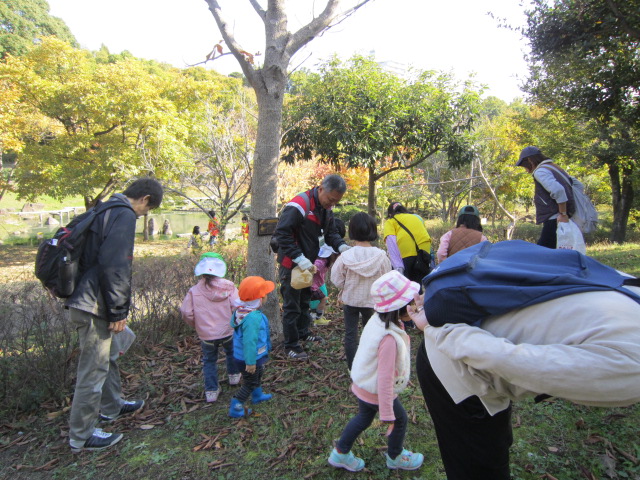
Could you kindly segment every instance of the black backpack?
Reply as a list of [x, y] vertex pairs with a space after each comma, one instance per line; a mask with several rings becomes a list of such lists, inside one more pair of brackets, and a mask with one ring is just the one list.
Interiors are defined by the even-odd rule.
[[109, 203], [100, 203], [82, 214], [77, 216], [67, 225], [58, 229], [53, 237], [41, 243], [36, 254], [35, 269], [35, 275], [42, 283], [45, 288], [55, 296], [59, 298], [67, 298], [71, 296], [75, 288], [78, 278], [78, 266], [87, 236], [88, 231], [99, 213], [105, 212], [103, 227], [104, 232], [109, 216], [111, 208], [124, 205], [116, 202], [113, 206]]

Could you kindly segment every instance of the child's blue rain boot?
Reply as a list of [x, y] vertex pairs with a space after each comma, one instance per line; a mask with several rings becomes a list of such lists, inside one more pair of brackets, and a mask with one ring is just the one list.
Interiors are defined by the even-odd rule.
[[[245, 409], [244, 405], [240, 401], [232, 397], [229, 412], [229, 416], [235, 418], [245, 417]], [[248, 414], [252, 413], [252, 409], [246, 409], [246, 413]]]
[[272, 394], [267, 394], [263, 393], [262, 389], [263, 388], [259, 387], [255, 389], [254, 389], [252, 393], [252, 402], [255, 404], [267, 401], [272, 399]]

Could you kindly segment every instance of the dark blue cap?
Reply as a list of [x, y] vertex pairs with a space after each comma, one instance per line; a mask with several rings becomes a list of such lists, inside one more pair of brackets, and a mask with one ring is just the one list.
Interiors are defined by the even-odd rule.
[[521, 151], [519, 159], [516, 164], [516, 166], [521, 166], [522, 163], [524, 159], [531, 156], [542, 153], [540, 149], [534, 146], [528, 146]]

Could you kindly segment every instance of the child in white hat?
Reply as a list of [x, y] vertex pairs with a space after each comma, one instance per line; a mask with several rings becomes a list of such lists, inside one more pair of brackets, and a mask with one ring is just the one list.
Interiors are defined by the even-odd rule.
[[221, 391], [219, 384], [217, 363], [220, 346], [225, 350], [228, 380], [230, 385], [237, 385], [240, 381], [241, 375], [233, 356], [233, 329], [229, 323], [235, 303], [238, 299], [238, 291], [233, 282], [225, 279], [227, 267], [222, 257], [218, 253], [208, 252], [201, 255], [200, 260], [195, 268], [195, 275], [201, 277], [198, 283], [189, 290], [181, 306], [182, 319], [189, 325], [195, 328], [201, 342], [206, 402], [216, 402]]
[[397, 395], [405, 389], [409, 380], [410, 368], [410, 337], [406, 334], [401, 317], [407, 316], [406, 307], [419, 291], [420, 286], [397, 271], [391, 271], [382, 276], [373, 283], [370, 291], [374, 301], [375, 314], [370, 318], [363, 330], [351, 370], [352, 385], [351, 389], [358, 399], [359, 411], [345, 427], [328, 460], [332, 466], [355, 472], [364, 469], [365, 462], [352, 454], [351, 449], [358, 436], [370, 426], [378, 411], [382, 422], [387, 423], [388, 448], [386, 454], [386, 466], [391, 469], [416, 470], [422, 465], [424, 458], [422, 454], [410, 452], [402, 447], [407, 425], [407, 415]]
[[324, 244], [320, 248], [318, 256], [314, 263], [316, 270], [313, 277], [313, 282], [311, 286], [311, 290], [310, 315], [315, 325], [326, 325], [330, 322], [326, 317], [322, 318], [327, 304], [327, 290], [325, 280], [326, 274], [337, 256], [336, 252], [328, 245]]

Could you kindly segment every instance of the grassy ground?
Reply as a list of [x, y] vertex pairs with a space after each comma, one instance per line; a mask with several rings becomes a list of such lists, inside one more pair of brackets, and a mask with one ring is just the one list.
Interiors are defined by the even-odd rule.
[[[341, 317], [335, 307], [328, 312], [333, 322], [316, 330], [327, 339], [327, 344], [310, 347], [311, 361], [297, 363], [285, 360], [281, 346], [277, 344], [263, 382], [265, 391], [274, 393], [274, 400], [257, 406], [249, 419], [233, 420], [227, 416], [228, 403], [236, 387], [227, 386], [222, 358], [219, 371], [224, 391], [216, 404], [206, 404], [203, 399], [199, 344], [193, 335], [132, 351], [121, 359], [124, 391], [131, 398], [145, 398], [147, 404], [142, 412], [104, 427], [109, 431], [125, 432], [125, 439], [114, 448], [101, 452], [74, 455], [69, 452], [67, 427], [69, 400], [62, 404], [44, 403], [37, 412], [9, 417], [4, 415], [0, 421], [0, 478], [23, 479], [50, 479], [116, 478], [125, 480], [158, 479], [325, 479], [350, 478], [382, 479], [393, 478], [443, 480], [444, 476], [431, 421], [414, 374], [410, 387], [400, 396], [410, 419], [405, 446], [425, 454], [425, 465], [417, 472], [391, 472], [384, 466], [383, 454], [385, 449], [384, 426], [375, 424], [361, 436], [353, 451], [367, 462], [366, 471], [355, 474], [333, 469], [325, 463], [333, 441], [356, 410], [356, 401], [348, 389], [350, 383], [343, 354]], [[605, 409], [578, 406], [559, 400], [541, 403], [521, 402], [514, 407], [514, 442], [512, 450], [512, 471], [514, 479], [640, 479], [638, 428], [640, 421], [640, 407]], [[589, 253], [603, 262], [640, 275], [640, 243], [617, 246], [602, 244], [590, 248]], [[0, 273], [6, 268], [14, 269], [10, 274], [0, 275], [0, 282], [18, 272], [28, 279], [35, 249], [24, 247], [0, 247]], [[181, 250], [182, 243], [138, 244], [136, 255], [174, 254]], [[411, 332], [414, 350], [420, 342], [419, 331]]]

